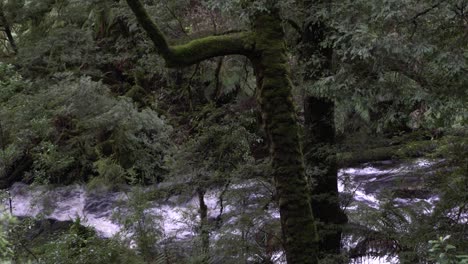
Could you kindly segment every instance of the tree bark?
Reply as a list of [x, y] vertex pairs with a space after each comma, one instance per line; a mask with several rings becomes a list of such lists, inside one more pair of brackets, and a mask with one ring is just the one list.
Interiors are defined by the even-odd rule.
[[264, 14], [257, 17], [254, 28], [257, 57], [252, 59], [257, 79], [258, 98], [257, 99], [261, 109], [264, 127], [270, 143], [270, 154], [272, 159], [273, 173], [279, 204], [282, 230], [286, 254], [288, 263], [317, 263], [318, 245], [317, 246], [318, 237], [309, 200], [308, 189], [304, 169], [303, 156], [299, 133], [299, 126], [291, 90], [290, 74], [287, 59], [283, 31], [278, 13], [271, 11], [269, 15]]
[[[325, 97], [314, 96], [306, 93], [304, 98], [305, 138], [305, 162], [310, 172], [313, 185], [311, 199], [312, 209], [317, 221], [317, 226], [320, 238], [319, 247], [321, 254], [321, 258], [325, 258], [329, 255], [336, 255], [340, 253], [341, 245], [341, 226], [347, 223], [347, 217], [340, 207], [338, 189], [338, 169], [336, 157], [334, 114], [335, 102]], [[326, 26], [321, 22], [322, 21], [305, 23], [302, 33], [302, 43], [301, 56], [306, 62], [314, 56], [319, 57], [321, 62], [315, 67], [307, 67], [304, 78], [306, 83], [312, 83], [325, 76], [331, 74], [333, 50], [330, 46], [324, 47], [322, 43], [326, 37]], [[304, 1], [309, 6], [317, 3], [312, 1]]]
[[300, 127], [297, 118], [291, 90], [290, 73], [287, 59], [283, 28], [278, 10], [255, 14], [253, 31], [219, 36], [212, 36], [194, 40], [186, 44], [172, 47], [168, 45], [165, 37], [149, 17], [139, 0], [127, 0], [128, 4], [136, 15], [139, 22], [148, 34], [161, 55], [170, 67], [181, 67], [190, 65], [212, 57], [236, 54], [247, 56], [253, 64], [257, 80], [258, 100], [261, 109], [265, 130], [270, 143], [270, 154], [272, 162], [274, 180], [279, 203], [282, 231], [287, 261], [291, 264], [318, 264], [318, 238], [312, 211], [304, 168], [302, 148], [299, 133]]
[[209, 246], [208, 213], [208, 208], [204, 201], [205, 191], [203, 188], [198, 188], [197, 191], [198, 196], [199, 200], [200, 225], [201, 246], [203, 258], [203, 263], [208, 263], [209, 259]]
[[16, 55], [18, 53], [18, 49], [13, 36], [11, 30], [10, 26], [4, 14], [2, 7], [0, 5], [0, 21], [2, 24], [4, 28], [4, 31], [13, 50]]
[[333, 116], [334, 102], [321, 98], [310, 96], [305, 99], [305, 109], [306, 145], [307, 154], [305, 159], [309, 166], [313, 168], [311, 177], [313, 181], [312, 196], [312, 207], [314, 215], [317, 219], [317, 225], [320, 237], [319, 248], [323, 258], [328, 255], [336, 255], [340, 253], [341, 245], [341, 226], [347, 222], [347, 217], [341, 209], [339, 202], [337, 183], [338, 168], [336, 160], [335, 133], [333, 122]]
[[186, 67], [210, 58], [227, 55], [249, 55], [254, 47], [252, 40], [252, 34], [248, 32], [244, 32], [221, 35], [209, 36], [202, 38], [195, 39], [183, 45], [169, 46], [169, 45], [164, 35], [154, 22], [150, 18], [142, 4], [139, 0], [127, 0], [128, 4], [136, 16], [139, 23], [146, 32], [156, 47], [158, 52], [165, 60], [168, 67]]

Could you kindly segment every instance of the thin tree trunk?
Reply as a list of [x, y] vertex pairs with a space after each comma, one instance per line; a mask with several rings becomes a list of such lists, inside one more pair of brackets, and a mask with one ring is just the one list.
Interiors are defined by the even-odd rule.
[[312, 209], [317, 220], [320, 239], [319, 247], [322, 254], [339, 254], [341, 246], [341, 226], [347, 222], [346, 216], [340, 207], [338, 194], [337, 181], [337, 177], [338, 171], [334, 141], [335, 130], [333, 124], [333, 114], [334, 102], [321, 98], [311, 97], [305, 98], [305, 104], [307, 108], [305, 115], [306, 129], [306, 148], [308, 152], [306, 156], [306, 162], [311, 166], [316, 168], [312, 177], [314, 185], [312, 189]]
[[212, 100], [216, 102], [220, 97], [221, 95], [221, 82], [220, 77], [222, 66], [223, 68], [224, 57], [220, 57], [218, 60], [217, 65], [215, 71], [215, 87], [212, 96]]
[[209, 257], [209, 240], [208, 219], [208, 208], [204, 201], [205, 191], [204, 189], [200, 188], [198, 188], [197, 192], [199, 200], [200, 225], [200, 229], [201, 245], [203, 257], [203, 263], [208, 263]]
[[13, 50], [16, 55], [18, 53], [18, 49], [16, 45], [15, 41], [12, 34], [10, 26], [4, 14], [2, 7], [0, 5], [0, 21], [3, 27], [4, 27], [4, 31]]
[[[320, 239], [319, 248], [322, 256], [339, 254], [341, 247], [341, 226], [347, 222], [347, 217], [341, 209], [339, 204], [338, 183], [338, 168], [336, 158], [334, 115], [335, 104], [332, 100], [324, 97], [313, 96], [305, 94], [304, 103], [305, 131], [305, 159], [306, 163], [311, 169], [313, 175], [310, 175], [313, 183], [312, 194], [312, 207], [314, 215], [318, 222], [318, 227]], [[326, 34], [326, 28], [324, 24], [320, 22], [306, 24], [302, 35], [303, 47], [301, 51], [302, 58], [306, 60], [311, 59], [313, 55], [321, 57], [322, 62], [319, 66], [306, 69], [305, 82], [313, 82], [324, 76], [330, 74], [332, 70], [332, 57], [333, 51], [331, 47], [323, 47], [321, 43], [325, 40]]]

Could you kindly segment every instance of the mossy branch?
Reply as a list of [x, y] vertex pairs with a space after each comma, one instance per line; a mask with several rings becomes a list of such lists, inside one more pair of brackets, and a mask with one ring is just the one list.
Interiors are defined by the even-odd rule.
[[136, 17], [139, 23], [147, 33], [157, 49], [159, 54], [165, 59], [168, 67], [180, 67], [189, 66], [210, 58], [227, 55], [249, 55], [254, 47], [251, 36], [251, 33], [245, 32], [223, 35], [203, 37], [203, 38], [196, 39], [182, 45], [170, 46], [166, 38], [162, 32], [149, 16], [142, 4], [140, 0], [126, 0]]
[[347, 152], [338, 153], [338, 162], [341, 167], [351, 166], [361, 164], [367, 162], [390, 160], [410, 158], [414, 158], [423, 157], [428, 154], [433, 153], [441, 144], [439, 140], [420, 140], [401, 145], [387, 146], [380, 147], [368, 149], [361, 149], [357, 151]]

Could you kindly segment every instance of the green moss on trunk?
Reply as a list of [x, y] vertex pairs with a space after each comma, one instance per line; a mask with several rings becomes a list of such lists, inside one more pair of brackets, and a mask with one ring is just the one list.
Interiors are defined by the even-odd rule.
[[255, 40], [257, 57], [253, 58], [257, 78], [258, 92], [258, 101], [260, 105], [266, 132], [271, 146], [270, 150], [275, 182], [279, 203], [282, 229], [285, 249], [288, 263], [299, 263], [304, 264], [317, 263], [318, 245], [318, 237], [310, 204], [307, 185], [304, 170], [303, 157], [299, 135], [299, 127], [296, 115], [296, 110], [292, 98], [290, 76], [288, 65], [281, 21], [277, 13], [273, 12], [267, 15], [258, 16], [255, 25], [256, 36]]
[[127, 3], [135, 14], [138, 21], [153, 42], [158, 52], [165, 60], [168, 67], [184, 67], [192, 65], [204, 60], [219, 56], [230, 55], [249, 55], [253, 48], [252, 34], [248, 32], [244, 32], [231, 34], [211, 36], [196, 39], [182, 45], [170, 46], [167, 41], [164, 35], [157, 25], [152, 21], [142, 4], [139, 0], [127, 0]]
[[[319, 249], [321, 254], [320, 259], [326, 259], [338, 255], [341, 249], [341, 226], [347, 223], [347, 217], [340, 207], [338, 189], [338, 168], [336, 158], [334, 115], [335, 103], [327, 98], [310, 95], [304, 97], [305, 157], [306, 166], [312, 183], [312, 207], [320, 237]], [[317, 56], [323, 60], [314, 67], [306, 67], [305, 81], [311, 83], [331, 73], [333, 49], [329, 46], [324, 47], [322, 43], [326, 40], [327, 28], [322, 22], [318, 21], [304, 25], [302, 36], [303, 45], [300, 50], [301, 56], [306, 65]], [[305, 1], [305, 5], [309, 7], [318, 4], [312, 1]]]
[[256, 14], [253, 32], [208, 37], [194, 40], [186, 44], [170, 47], [159, 29], [149, 17], [139, 0], [126, 0], [136, 15], [139, 22], [143, 27], [168, 65], [172, 67], [181, 67], [191, 65], [212, 57], [235, 54], [247, 56], [253, 63], [257, 79], [258, 99], [261, 108], [265, 129], [269, 139], [271, 147], [270, 151], [277, 194], [279, 202], [282, 230], [288, 264], [316, 264], [318, 260], [318, 238], [311, 207], [309, 193], [304, 171], [303, 157], [299, 133], [299, 126], [292, 97], [290, 75], [284, 41], [284, 34], [281, 24], [281, 19], [278, 12], [273, 10], [265, 14]]

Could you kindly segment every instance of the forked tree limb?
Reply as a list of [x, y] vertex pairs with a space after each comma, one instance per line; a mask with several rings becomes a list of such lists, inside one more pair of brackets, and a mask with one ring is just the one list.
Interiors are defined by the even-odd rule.
[[318, 243], [319, 239], [310, 203], [310, 198], [304, 171], [304, 166], [299, 124], [296, 114], [292, 91], [291, 73], [289, 67], [288, 54], [286, 48], [284, 31], [279, 10], [273, 6], [268, 12], [259, 12], [252, 18], [253, 22], [250, 33], [243, 33], [209, 37], [197, 39], [183, 45], [175, 46], [170, 46], [160, 30], [149, 17], [139, 0], [126, 0], [137, 17], [139, 22], [150, 36], [159, 52], [164, 58], [169, 66], [176, 67], [186, 66], [212, 57], [238, 54], [247, 56], [252, 63], [257, 81], [257, 100], [261, 109], [263, 124], [270, 146], [270, 150], [272, 173], [277, 194], [287, 263], [318, 264]]
[[140, 0], [126, 0], [129, 6], [135, 14], [138, 21], [153, 42], [158, 52], [165, 60], [168, 67], [182, 67], [189, 66], [210, 58], [228, 55], [244, 55], [248, 56], [254, 48], [252, 33], [246, 32], [237, 33], [222, 35], [217, 35], [200, 38], [191, 41], [185, 44], [172, 46], [168, 44], [166, 37], [149, 16]]

